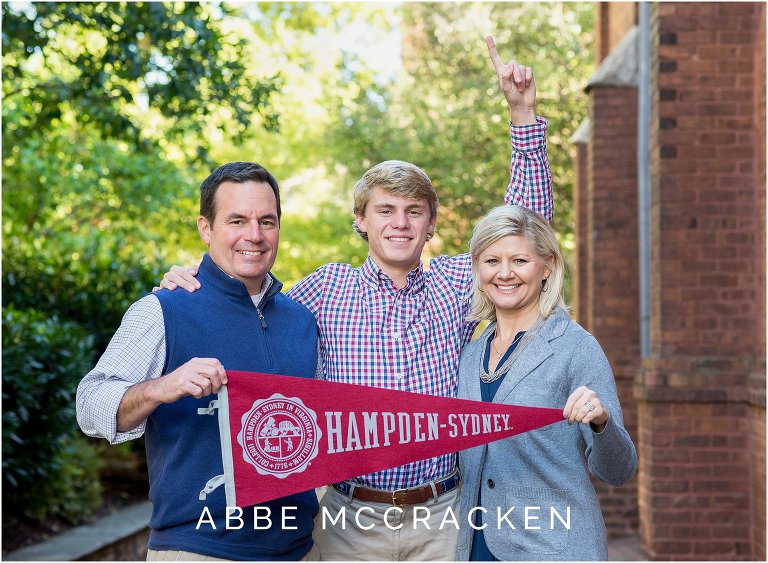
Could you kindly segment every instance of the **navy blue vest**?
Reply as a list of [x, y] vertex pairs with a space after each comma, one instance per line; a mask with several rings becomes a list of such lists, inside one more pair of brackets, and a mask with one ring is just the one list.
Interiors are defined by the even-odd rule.
[[[314, 490], [282, 498], [262, 505], [270, 508], [272, 525], [268, 530], [254, 530], [253, 508], [243, 508], [242, 529], [226, 529], [226, 504], [224, 486], [220, 486], [200, 501], [199, 494], [209, 479], [223, 473], [217, 416], [197, 415], [197, 409], [207, 406], [217, 395], [199, 399], [185, 397], [171, 404], [163, 404], [148, 418], [145, 436], [153, 509], [149, 547], [156, 550], [182, 550], [232, 560], [299, 560], [312, 548], [313, 519], [319, 508]], [[163, 290], [156, 293], [162, 307], [165, 326], [166, 358], [164, 373], [168, 373], [195, 357], [219, 358], [226, 370], [252, 371], [314, 378], [317, 358], [317, 331], [315, 319], [306, 308], [280, 293], [282, 284], [275, 279], [257, 310], [243, 283], [220, 270], [206, 253], [200, 266], [199, 279], [203, 287], [193, 293]], [[298, 508], [287, 513], [295, 518], [286, 524], [298, 530], [282, 529], [282, 510], [284, 506]], [[195, 529], [207, 505], [217, 529], [205, 522]], [[237, 520], [231, 520], [230, 528], [240, 525]], [[257, 526], [264, 526], [267, 521], [259, 520]]]

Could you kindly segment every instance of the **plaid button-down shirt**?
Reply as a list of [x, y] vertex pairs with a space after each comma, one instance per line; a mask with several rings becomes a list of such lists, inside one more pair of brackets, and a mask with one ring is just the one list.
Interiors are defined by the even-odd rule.
[[[334, 381], [450, 397], [456, 394], [460, 350], [471, 338], [478, 323], [466, 321], [471, 299], [471, 259], [467, 253], [455, 257], [441, 256], [431, 260], [429, 271], [424, 271], [422, 265], [409, 273], [405, 288], [397, 289], [391, 279], [369, 257], [358, 269], [346, 264], [329, 264], [321, 267], [290, 290], [289, 296], [308, 307], [316, 317], [320, 333], [322, 371], [325, 378]], [[553, 205], [550, 173], [545, 144], [547, 121], [538, 117], [535, 125], [511, 128], [512, 143], [511, 179], [504, 202], [529, 207], [551, 220]], [[412, 487], [443, 477], [455, 468], [456, 454], [448, 454], [359, 477], [356, 481], [367, 486], [389, 490]]]

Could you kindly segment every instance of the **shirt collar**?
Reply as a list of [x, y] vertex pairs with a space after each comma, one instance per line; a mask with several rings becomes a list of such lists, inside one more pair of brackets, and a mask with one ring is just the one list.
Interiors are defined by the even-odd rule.
[[258, 308], [267, 293], [273, 282], [271, 275], [265, 276], [259, 293], [255, 295], [251, 295], [251, 298], [255, 306]]
[[[369, 256], [360, 268], [363, 280], [368, 284], [380, 290], [388, 292], [397, 292], [398, 290], [393, 281]], [[420, 261], [419, 265], [408, 273], [406, 279], [406, 285], [402, 290], [405, 294], [413, 293], [417, 293], [422, 290], [425, 285], [425, 278], [423, 270], [423, 265]]]
[[210, 283], [225, 293], [238, 297], [247, 296], [252, 299], [257, 306], [270, 298], [274, 293], [278, 293], [282, 287], [282, 283], [278, 280], [269, 271], [265, 277], [260, 292], [256, 295], [251, 296], [242, 282], [223, 271], [210, 257], [208, 253], [205, 253], [199, 268], [199, 275], [206, 280], [204, 283]]

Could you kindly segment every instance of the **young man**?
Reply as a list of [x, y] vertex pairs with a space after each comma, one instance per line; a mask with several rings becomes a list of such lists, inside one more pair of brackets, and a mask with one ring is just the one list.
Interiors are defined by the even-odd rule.
[[[471, 262], [468, 254], [433, 258], [428, 271], [423, 270], [419, 257], [435, 229], [438, 200], [433, 185], [425, 173], [415, 165], [399, 161], [386, 161], [367, 171], [354, 187], [355, 229], [369, 243], [369, 256], [359, 269], [346, 264], [327, 264], [297, 284], [287, 295], [309, 308], [319, 324], [322, 375], [328, 380], [451, 397], [456, 395], [459, 354], [463, 345], [469, 341], [477, 323], [467, 322], [471, 291]], [[440, 523], [449, 507], [456, 515], [460, 480], [453, 453], [362, 476], [329, 487], [322, 500], [322, 510], [334, 520], [344, 506], [346, 521], [330, 525], [330, 519], [318, 518], [315, 539], [324, 560], [455, 560], [457, 529], [449, 524], [440, 530]], [[535, 85], [530, 67], [502, 63], [491, 38], [487, 39], [490, 56], [509, 106], [512, 143], [511, 179], [504, 202], [528, 206], [551, 220], [552, 214], [551, 176], [546, 153], [546, 120], [535, 117]], [[175, 266], [160, 285], [168, 289], [179, 286], [192, 292], [202, 285], [186, 270]], [[429, 532], [425, 532], [423, 508], [429, 508]], [[414, 528], [414, 514], [419, 516], [420, 524]]]
[[145, 435], [153, 512], [151, 516], [148, 560], [316, 560], [319, 556], [312, 540], [313, 520], [319, 508], [314, 490], [265, 503], [274, 516], [287, 509], [296, 528], [283, 531], [277, 523], [268, 529], [255, 529], [252, 510], [246, 510], [229, 526], [224, 487], [216, 487], [217, 477], [224, 474], [217, 416], [209, 416], [210, 397], [227, 381], [225, 368], [306, 377], [314, 376], [317, 359], [317, 326], [310, 312], [281, 293], [281, 283], [270, 273], [278, 248], [280, 211], [278, 184], [272, 175], [258, 164], [237, 162], [218, 167], [201, 185], [199, 232], [208, 249], [199, 268], [203, 290], [192, 293], [161, 291], [134, 302], [95, 368], [84, 377], [77, 390], [77, 419], [84, 433], [103, 438], [114, 444]]

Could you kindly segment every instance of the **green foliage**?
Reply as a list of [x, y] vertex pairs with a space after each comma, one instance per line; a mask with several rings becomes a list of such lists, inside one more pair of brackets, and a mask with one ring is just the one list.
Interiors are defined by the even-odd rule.
[[141, 221], [154, 212], [162, 212], [175, 218], [174, 208], [180, 198], [196, 196], [190, 174], [155, 153], [136, 153], [125, 143], [111, 139], [101, 140], [95, 128], [68, 123], [45, 135], [30, 135], [12, 148], [3, 161], [3, 228], [5, 234], [18, 233], [40, 239], [62, 232], [79, 233], [98, 238], [102, 232], [118, 229], [135, 232], [134, 238], [144, 232], [149, 225], [141, 225]]
[[[35, 308], [48, 315], [76, 322], [94, 338], [97, 354], [104, 350], [129, 305], [145, 294], [157, 283], [165, 269], [161, 257], [152, 251], [155, 244], [132, 240], [128, 235], [121, 237], [121, 233], [105, 233], [100, 239], [61, 234], [42, 239], [33, 247], [21, 243], [7, 246], [3, 256], [3, 307]], [[88, 358], [88, 369], [95, 362], [96, 354]], [[5, 372], [4, 381], [15, 373]], [[77, 372], [80, 378], [87, 370]]]
[[[340, 37], [351, 34], [351, 30], [365, 30], [367, 40], [374, 40], [379, 27], [390, 28], [382, 15], [391, 11], [375, 5], [350, 3], [329, 4], [295, 3], [259, 3], [253, 15], [255, 36], [252, 41], [252, 51], [260, 53], [260, 65], [269, 73], [279, 72], [284, 86], [271, 97], [272, 106], [281, 116], [280, 133], [276, 135], [261, 128], [252, 128], [244, 143], [232, 143], [225, 139], [211, 151], [218, 162], [247, 159], [261, 162], [279, 179], [287, 205], [295, 198], [308, 207], [334, 196], [347, 186], [339, 167], [344, 167], [349, 161], [342, 145], [334, 145], [335, 139], [328, 135], [337, 122], [340, 108], [375, 79], [366, 61], [359, 60], [340, 45]], [[317, 181], [332, 184], [332, 190], [317, 191]]]
[[320, 266], [332, 262], [359, 264], [365, 260], [368, 252], [367, 244], [352, 229], [352, 214], [348, 207], [339, 207], [329, 204], [321, 209], [316, 215], [302, 216], [297, 214], [284, 215], [281, 226], [281, 234], [279, 256], [273, 272], [285, 285], [286, 290]]
[[[245, 39], [238, 33], [222, 26], [222, 18], [229, 13], [227, 7], [193, 2], [162, 3], [158, 2], [42, 2], [23, 5], [3, 3], [3, 118], [7, 122], [6, 111], [18, 111], [21, 117], [4, 126], [3, 147], [17, 144], [30, 133], [51, 128], [67, 113], [73, 113], [82, 124], [94, 124], [104, 137], [127, 140], [136, 148], [151, 149], [156, 141], [169, 136], [178, 139], [193, 132], [197, 150], [205, 150], [205, 132], [212, 125], [227, 129], [227, 135], [240, 136], [252, 122], [254, 112], [262, 113], [267, 127], [276, 128], [277, 116], [269, 108], [269, 97], [280, 85], [276, 76], [258, 79], [249, 70]], [[148, 130], [147, 117], [168, 120], [160, 136]]]
[[194, 214], [179, 196], [193, 197], [194, 190], [186, 173], [154, 154], [131, 154], [120, 141], [100, 139], [90, 128], [71, 125], [45, 135], [31, 136], [15, 147], [10, 156], [4, 160], [3, 205], [3, 304], [22, 309], [33, 308], [77, 322], [96, 337], [97, 351], [102, 351], [118, 325], [126, 308], [155, 284], [164, 268], [164, 253], [167, 244], [180, 244], [185, 238], [173, 229], [183, 213], [188, 217]]
[[75, 391], [79, 380], [92, 366], [93, 338], [76, 323], [63, 321], [33, 309], [23, 310], [8, 307], [3, 311], [2, 324], [3, 361], [2, 414], [2, 438], [3, 498], [4, 506], [12, 511], [39, 518], [52, 514], [72, 519], [98, 504], [98, 462], [81, 438], [75, 438]]
[[389, 85], [367, 84], [350, 103], [341, 106], [331, 146], [336, 147], [354, 176], [359, 176], [366, 168], [384, 159], [401, 159], [416, 163], [430, 175], [441, 199], [441, 215], [437, 222], [444, 253], [464, 252], [472, 226], [486, 210], [501, 203], [501, 196], [509, 180], [508, 113], [488, 56], [483, 36], [493, 34], [502, 59], [515, 59], [534, 68], [538, 95], [537, 113], [549, 119], [548, 146], [556, 197], [555, 226], [567, 240], [572, 229], [572, 203], [573, 171], [567, 140], [586, 114], [586, 99], [582, 89], [592, 69], [590, 56], [592, 5], [575, 3], [436, 3], [403, 4], [403, 70], [396, 83]]
[[[194, 228], [196, 189], [194, 179], [200, 175], [200, 167], [184, 160], [184, 148], [198, 143], [204, 123], [190, 107], [190, 102], [213, 108], [217, 102], [191, 83], [201, 78], [191, 71], [172, 78], [162, 95], [154, 95], [148, 109], [168, 118], [164, 121], [150, 120], [147, 113], [136, 112], [136, 102], [149, 91], [147, 73], [157, 74], [152, 61], [159, 56], [179, 72], [193, 61], [209, 60], [212, 64], [224, 57], [227, 43], [214, 40], [222, 33], [221, 22], [201, 12], [201, 5], [127, 4], [33, 4], [20, 11], [4, 4], [3, 41], [9, 45], [3, 55], [6, 99], [3, 108], [3, 305], [39, 309], [79, 323], [95, 336], [98, 351], [103, 350], [129, 304], [150, 290], [167, 266], [164, 253], [183, 247], [201, 247]], [[111, 93], [101, 87], [108, 81], [133, 82], [134, 98], [105, 102]], [[220, 102], [233, 84], [222, 79], [223, 73], [239, 71], [245, 62], [234, 58], [231, 65], [221, 64], [214, 74]], [[174, 151], [172, 159], [163, 147], [182, 124], [195, 140]], [[52, 83], [65, 80], [70, 86], [63, 98], [50, 93]], [[202, 40], [185, 44], [192, 32]], [[88, 73], [98, 74], [101, 81], [83, 78]], [[166, 97], [177, 90], [176, 102]], [[140, 38], [142, 48], [130, 46]], [[131, 131], [143, 130], [139, 140]]]
[[[73, 523], [79, 523], [102, 504], [102, 487], [99, 477], [99, 471], [102, 466], [102, 462], [95, 448], [81, 435], [76, 434], [62, 442], [57, 450], [52, 453], [52, 465], [55, 469], [48, 477], [27, 490], [25, 496], [13, 501], [13, 506], [22, 508], [26, 516], [39, 520], [49, 517], [57, 517]], [[4, 488], [4, 501], [9, 498]]]

